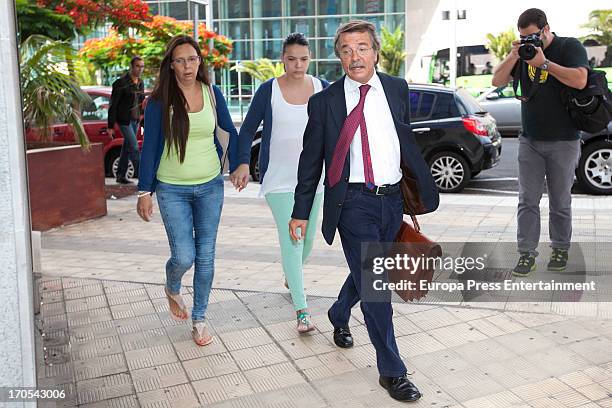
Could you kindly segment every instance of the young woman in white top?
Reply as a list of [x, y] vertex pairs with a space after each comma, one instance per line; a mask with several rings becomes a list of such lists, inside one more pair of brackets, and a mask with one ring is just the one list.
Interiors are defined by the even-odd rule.
[[259, 161], [261, 189], [260, 196], [264, 196], [272, 212], [277, 227], [281, 250], [282, 263], [287, 285], [290, 291], [297, 317], [297, 329], [301, 334], [315, 329], [308, 312], [303, 280], [303, 265], [312, 249], [323, 192], [323, 178], [322, 176], [312, 208], [304, 240], [296, 243], [290, 239], [288, 227], [294, 202], [294, 190], [297, 184], [297, 169], [303, 141], [303, 135], [308, 119], [307, 106], [310, 96], [328, 86], [327, 82], [307, 74], [310, 58], [309, 42], [302, 33], [293, 33], [284, 40], [281, 58], [285, 68], [285, 74], [262, 84], [254, 96], [239, 134], [239, 162], [242, 163], [232, 175], [232, 181], [237, 188], [241, 189], [245, 187], [249, 176], [250, 146], [260, 124], [263, 120], [263, 127]]

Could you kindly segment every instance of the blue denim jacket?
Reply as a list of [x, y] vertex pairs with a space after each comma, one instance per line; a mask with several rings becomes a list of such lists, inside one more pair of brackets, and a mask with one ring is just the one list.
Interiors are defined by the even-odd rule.
[[[163, 134], [162, 117], [162, 106], [161, 102], [150, 98], [145, 109], [145, 115], [144, 138], [140, 160], [138, 190], [154, 192], [157, 182], [156, 175], [164, 149], [165, 139]], [[229, 144], [228, 148], [229, 168], [231, 173], [238, 167], [237, 156], [237, 143], [238, 135], [234, 125], [223, 95], [219, 88], [213, 85], [213, 89], [215, 94], [218, 126], [229, 133]], [[214, 140], [220, 161], [222, 161], [223, 151], [222, 147], [217, 137], [215, 129]]]
[[[249, 164], [251, 156], [251, 146], [255, 135], [259, 126], [263, 119], [263, 126], [259, 156], [260, 183], [262, 183], [269, 163], [269, 154], [272, 126], [272, 108], [271, 104], [272, 88], [273, 79], [270, 79], [260, 85], [252, 99], [249, 109], [240, 129], [238, 140], [238, 164]], [[329, 84], [327, 81], [319, 78], [324, 90]]]

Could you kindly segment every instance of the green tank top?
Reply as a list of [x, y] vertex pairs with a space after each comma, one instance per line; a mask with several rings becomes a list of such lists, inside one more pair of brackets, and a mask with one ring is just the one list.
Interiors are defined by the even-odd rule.
[[157, 179], [165, 183], [180, 185], [192, 185], [205, 183], [215, 178], [220, 172], [220, 162], [214, 141], [215, 118], [208, 90], [204, 84], [202, 85], [204, 106], [200, 112], [188, 113], [190, 124], [186, 147], [185, 160], [180, 163], [178, 154], [174, 146], [170, 149], [168, 143], [165, 144], [157, 173]]

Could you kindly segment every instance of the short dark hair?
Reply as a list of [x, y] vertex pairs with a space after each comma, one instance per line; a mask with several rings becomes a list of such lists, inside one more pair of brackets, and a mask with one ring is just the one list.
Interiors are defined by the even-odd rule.
[[303, 33], [296, 32], [290, 34], [284, 39], [282, 47], [282, 53], [284, 54], [285, 51], [287, 46], [294, 45], [299, 45], [309, 47], [309, 42]]
[[143, 58], [139, 56], [135, 56], [131, 58], [130, 62], [130, 66], [133, 67], [136, 62], [139, 61], [143, 61]]
[[517, 25], [519, 29], [524, 29], [533, 24], [541, 30], [548, 24], [546, 14], [542, 10], [535, 8], [531, 8], [526, 10], [519, 16], [518, 20]]

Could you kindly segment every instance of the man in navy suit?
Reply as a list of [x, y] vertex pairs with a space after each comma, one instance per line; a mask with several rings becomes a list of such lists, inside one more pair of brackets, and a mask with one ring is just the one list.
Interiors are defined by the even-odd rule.
[[407, 371], [399, 353], [394, 334], [390, 297], [384, 301], [370, 301], [362, 292], [361, 244], [367, 242], [392, 242], [400, 228], [404, 212], [413, 215], [434, 211], [438, 207], [439, 198], [436, 185], [415, 141], [409, 125], [409, 90], [405, 80], [375, 72], [380, 44], [374, 27], [370, 22], [355, 20], [338, 27], [335, 38], [335, 52], [340, 59], [346, 75], [323, 91], [312, 96], [308, 103], [309, 119], [304, 135], [304, 146], [300, 157], [294, 207], [289, 227], [293, 240], [303, 238], [317, 186], [325, 163], [326, 173], [322, 232], [326, 241], [331, 244], [338, 230], [350, 272], [335, 302], [327, 313], [334, 328], [334, 341], [337, 346], [345, 348], [354, 346], [348, 323], [352, 307], [360, 300], [369, 336], [376, 350], [380, 384], [397, 400], [414, 401], [421, 397], [419, 390], [406, 376]]

